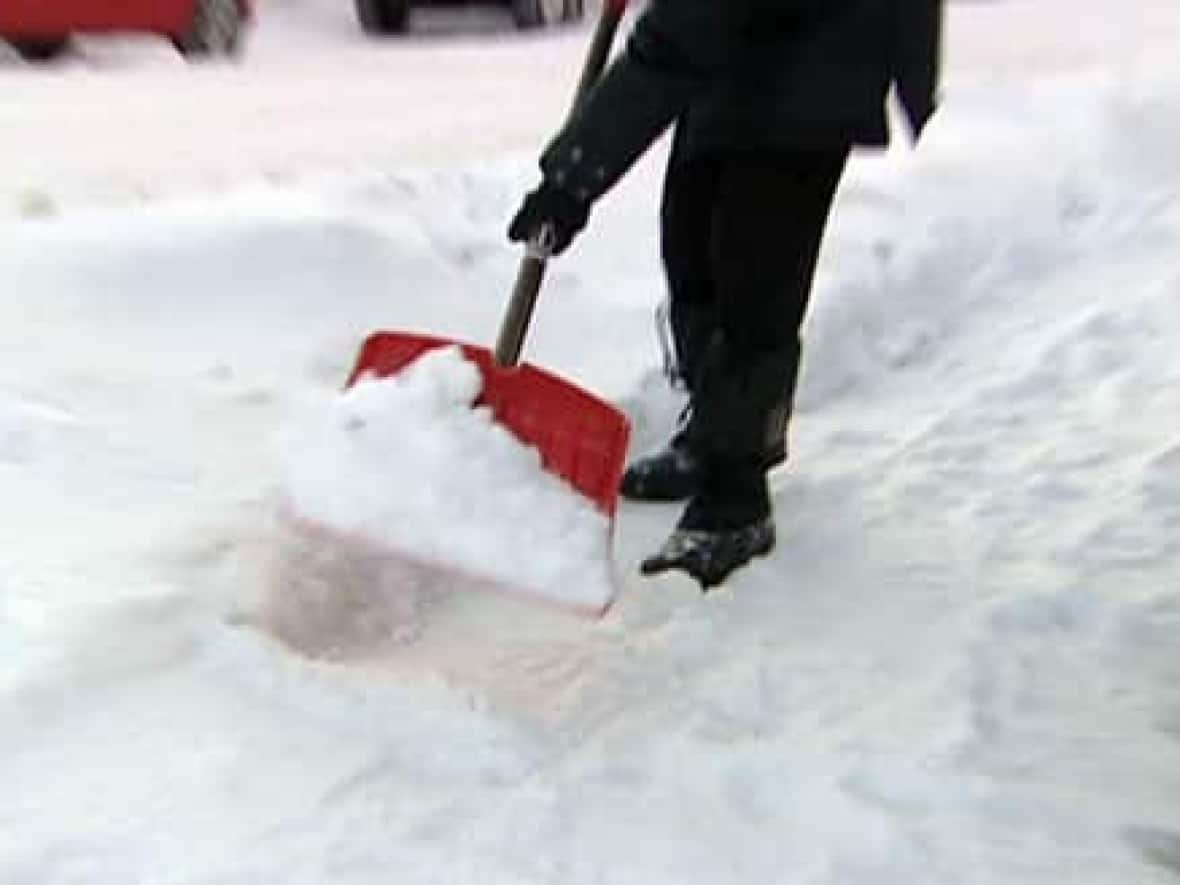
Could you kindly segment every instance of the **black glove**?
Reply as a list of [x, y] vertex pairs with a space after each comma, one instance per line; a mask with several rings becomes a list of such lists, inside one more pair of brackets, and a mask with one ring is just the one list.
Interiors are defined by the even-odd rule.
[[586, 226], [591, 206], [546, 180], [541, 185], [527, 195], [508, 229], [508, 238], [514, 242], [527, 242], [546, 225], [552, 230], [551, 254], [558, 255], [566, 250], [575, 236]]

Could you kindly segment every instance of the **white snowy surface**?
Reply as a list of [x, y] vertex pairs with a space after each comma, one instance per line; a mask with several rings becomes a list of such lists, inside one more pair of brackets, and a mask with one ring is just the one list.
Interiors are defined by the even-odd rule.
[[[285, 605], [310, 573], [274, 525], [285, 430], [309, 402], [338, 392], [365, 332], [397, 327], [488, 343], [518, 260], [502, 232], [573, 82], [585, 29], [519, 38], [489, 17], [430, 18], [422, 39], [365, 45], [339, 4], [271, 0], [242, 66], [184, 68], [154, 43], [87, 41], [80, 56], [45, 70], [0, 63], [0, 653], [0, 880], [4, 885], [490, 883], [803, 883], [807, 885], [1164, 885], [1180, 876], [1180, 83], [1175, 52], [1180, 10], [1172, 0], [1084, 6], [1064, 0], [952, 3], [945, 105], [919, 152], [858, 157], [841, 192], [819, 274], [791, 465], [773, 475], [780, 549], [707, 598], [682, 578], [630, 579], [607, 619], [597, 623], [483, 594], [407, 608], [395, 582], [320, 586], [317, 606]], [[656, 378], [650, 311], [663, 292], [655, 250], [660, 148], [597, 210], [590, 230], [547, 280], [527, 356], [625, 405], [635, 417], [637, 451], [659, 443], [678, 405]], [[674, 522], [676, 508], [623, 506], [615, 534], [616, 567], [627, 576]]]

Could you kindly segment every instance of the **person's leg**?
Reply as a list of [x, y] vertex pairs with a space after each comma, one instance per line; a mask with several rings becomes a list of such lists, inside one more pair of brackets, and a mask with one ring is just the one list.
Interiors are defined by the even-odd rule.
[[711, 276], [719, 299], [719, 332], [709, 341], [694, 389], [689, 444], [700, 460], [701, 473], [697, 489], [664, 550], [644, 563], [645, 573], [683, 567], [707, 586], [720, 582], [731, 570], [773, 546], [774, 534], [765, 475], [767, 450], [784, 440], [798, 375], [800, 356], [799, 330], [805, 316], [820, 247], [831, 204], [847, 159], [848, 149], [826, 151], [735, 153], [725, 155], [714, 204], [710, 253]]
[[669, 295], [669, 317], [678, 379], [691, 394], [698, 379], [705, 352], [718, 327], [718, 302], [713, 280], [710, 254], [714, 205], [721, 167], [719, 158], [711, 157], [694, 159], [685, 156], [682, 140], [678, 132], [666, 170], [660, 213], [661, 254]]
[[[710, 256], [715, 199], [721, 165], [718, 157], [690, 158], [685, 155], [681, 138], [678, 132], [666, 170], [661, 207], [661, 254], [669, 295], [670, 320], [678, 380], [684, 384], [691, 398], [709, 342], [718, 329], [718, 303], [713, 282]], [[683, 426], [665, 448], [628, 466], [619, 489], [624, 497], [640, 500], [677, 501], [690, 497], [697, 487], [700, 472], [697, 457], [687, 446]]]
[[848, 155], [847, 149], [823, 151], [767, 152], [729, 155], [722, 174], [715, 204], [710, 260], [719, 299], [720, 332], [710, 343], [694, 396], [694, 437], [711, 457], [756, 459], [784, 434], [792, 407], [801, 356], [800, 329], [806, 313], [827, 218]]

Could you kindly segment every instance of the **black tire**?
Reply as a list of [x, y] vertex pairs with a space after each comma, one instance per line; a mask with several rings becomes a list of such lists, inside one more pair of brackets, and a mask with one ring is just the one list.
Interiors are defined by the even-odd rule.
[[240, 51], [244, 27], [244, 20], [239, 0], [196, 0], [192, 20], [187, 31], [173, 41], [178, 51], [186, 57], [232, 56]]
[[22, 58], [31, 62], [43, 62], [51, 60], [63, 54], [69, 46], [69, 40], [66, 36], [61, 38], [23, 39], [16, 39], [11, 41], [11, 45]]
[[564, 15], [564, 20], [568, 22], [580, 21], [584, 18], [585, 6], [584, 0], [565, 0]]
[[377, 36], [384, 36], [403, 33], [407, 30], [410, 7], [410, 0], [355, 0], [355, 9], [361, 28], [365, 33]]
[[513, 16], [518, 27], [522, 29], [528, 29], [555, 25], [568, 20], [571, 0], [513, 0]]

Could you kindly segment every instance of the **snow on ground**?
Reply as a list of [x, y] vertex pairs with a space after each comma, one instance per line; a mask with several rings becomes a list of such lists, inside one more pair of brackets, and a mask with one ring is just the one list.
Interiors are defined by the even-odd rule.
[[[1135, 0], [1114, 19], [1056, 0], [955, 5], [946, 107], [919, 153], [859, 158], [842, 192], [820, 274], [792, 465], [773, 478], [783, 545], [722, 592], [703, 599], [680, 577], [630, 581], [608, 619], [591, 623], [486, 595], [445, 600], [425, 611], [402, 611], [393, 587], [340, 614], [391, 625], [319, 658], [275, 640], [266, 609], [298, 578], [273, 522], [284, 431], [303, 403], [339, 388], [363, 333], [384, 326], [490, 341], [517, 259], [501, 235], [520, 190], [532, 182], [532, 154], [566, 97], [583, 31], [522, 39], [493, 28], [376, 48], [359, 43], [335, 7], [277, 2], [242, 68], [187, 70], [138, 43], [104, 45], [47, 73], [0, 63], [0, 186], [9, 220], [0, 225], [0, 707], [0, 881], [7, 883], [743, 883], [1164, 884], [1180, 876], [1180, 533], [1180, 179], [1175, 5]], [[659, 151], [596, 214], [594, 230], [554, 267], [539, 310], [528, 356], [625, 405], [635, 416], [637, 450], [657, 443], [677, 405], [655, 378], [650, 312], [661, 293], [653, 231]], [[675, 508], [624, 506], [616, 531], [616, 565], [627, 574], [675, 519]], [[414, 100], [386, 119], [371, 108], [394, 94]]]

